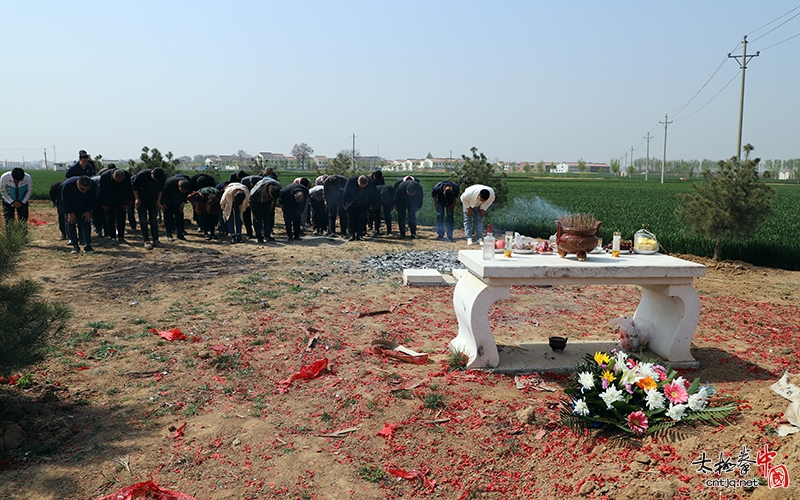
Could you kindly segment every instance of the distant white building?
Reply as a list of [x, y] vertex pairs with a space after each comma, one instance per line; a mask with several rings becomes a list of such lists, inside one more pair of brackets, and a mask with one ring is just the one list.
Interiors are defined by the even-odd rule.
[[792, 171], [790, 170], [782, 170], [780, 171], [779, 172], [779, 177], [778, 175], [779, 180], [791, 180], [792, 178]]

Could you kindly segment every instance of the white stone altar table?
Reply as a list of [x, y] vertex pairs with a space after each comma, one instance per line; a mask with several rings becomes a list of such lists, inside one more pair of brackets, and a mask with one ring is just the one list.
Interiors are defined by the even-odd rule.
[[488, 319], [489, 306], [497, 300], [508, 299], [511, 285], [580, 285], [615, 284], [638, 285], [642, 290], [642, 297], [634, 315], [636, 327], [649, 337], [648, 350], [670, 362], [685, 367], [697, 367], [698, 363], [690, 353], [690, 345], [699, 320], [701, 302], [693, 285], [693, 278], [706, 276], [706, 266], [661, 254], [623, 254], [617, 259], [606, 253], [590, 254], [582, 263], [572, 254], [563, 259], [557, 255], [513, 254], [511, 258], [505, 258], [499, 253], [494, 260], [483, 260], [481, 250], [460, 250], [459, 259], [468, 269], [455, 285], [453, 302], [459, 325], [458, 335], [450, 342], [451, 350], [465, 353], [468, 358], [467, 368], [496, 368], [499, 362], [498, 350]]

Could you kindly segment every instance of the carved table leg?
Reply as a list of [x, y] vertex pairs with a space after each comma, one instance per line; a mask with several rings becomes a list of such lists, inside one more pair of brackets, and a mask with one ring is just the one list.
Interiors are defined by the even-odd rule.
[[648, 349], [666, 360], [688, 367], [695, 367], [699, 365], [690, 352], [690, 345], [699, 321], [701, 305], [695, 288], [691, 285], [651, 285], [642, 287], [642, 298], [634, 315], [634, 319], [638, 329], [649, 337]]
[[496, 367], [499, 362], [499, 355], [493, 334], [491, 330], [488, 318], [489, 307], [497, 300], [509, 298], [510, 286], [490, 286], [469, 272], [461, 277], [455, 287], [453, 300], [455, 310], [459, 325], [458, 335], [450, 343], [450, 350], [467, 354], [468, 360], [467, 368], [489, 368]]

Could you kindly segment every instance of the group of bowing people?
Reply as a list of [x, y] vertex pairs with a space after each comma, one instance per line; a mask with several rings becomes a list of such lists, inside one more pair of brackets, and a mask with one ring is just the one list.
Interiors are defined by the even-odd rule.
[[[194, 220], [207, 241], [223, 235], [233, 244], [254, 238], [260, 243], [275, 241], [275, 209], [280, 206], [283, 214], [287, 241], [300, 240], [306, 226], [312, 227], [314, 235], [334, 236], [338, 234], [351, 240], [362, 240], [371, 230], [374, 237], [381, 234], [381, 226], [385, 224], [386, 234], [392, 234], [392, 210], [396, 209], [400, 237], [417, 238], [416, 213], [423, 204], [423, 191], [419, 182], [411, 176], [402, 177], [392, 186], [386, 185], [381, 171], [377, 170], [368, 175], [357, 175], [348, 178], [340, 175], [321, 175], [313, 181], [302, 176], [285, 186], [281, 185], [274, 170], [268, 166], [261, 175], [251, 175], [243, 171], [232, 173], [229, 180], [219, 183], [208, 173], [199, 173], [193, 176], [178, 174], [167, 178], [163, 168], [145, 169], [133, 174], [112, 164], [95, 175], [94, 164], [82, 150], [79, 159], [67, 172], [67, 179], [50, 187], [51, 199], [58, 209], [61, 238], [68, 239], [73, 253], [79, 253], [81, 243], [85, 252], [94, 252], [91, 245], [92, 227], [98, 236], [109, 237], [112, 245], [126, 243], [126, 221], [135, 232], [138, 220], [145, 248], [149, 250], [159, 244], [159, 220], [162, 219], [168, 241], [186, 239], [184, 204], [191, 203]], [[452, 239], [452, 196], [437, 204], [438, 183], [433, 192], [438, 217], [441, 203], [448, 203], [448, 238]]]

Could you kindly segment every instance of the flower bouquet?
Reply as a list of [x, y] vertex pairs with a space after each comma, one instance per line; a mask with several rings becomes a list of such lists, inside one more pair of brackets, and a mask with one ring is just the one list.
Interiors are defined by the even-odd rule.
[[562, 419], [571, 428], [598, 428], [607, 425], [616, 427], [628, 433], [641, 436], [665, 430], [681, 422], [701, 421], [715, 425], [725, 424], [728, 416], [737, 409], [734, 405], [711, 405], [709, 400], [715, 391], [707, 384], [701, 385], [698, 378], [690, 383], [674, 371], [658, 364], [642, 361], [622, 351], [612, 351], [611, 355], [601, 352], [586, 356], [582, 365], [578, 367], [572, 384], [565, 391], [569, 398], [563, 402], [561, 413]]

